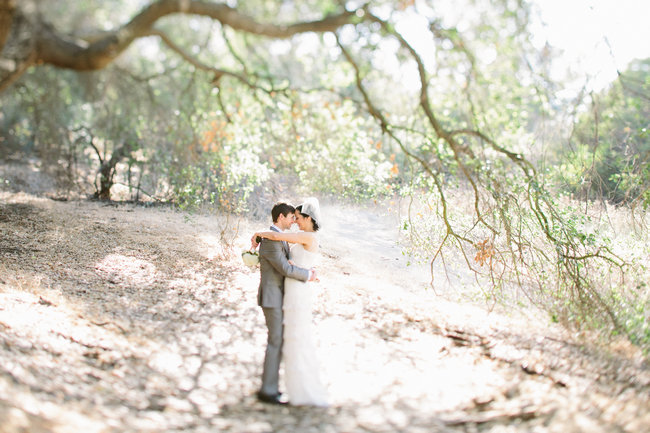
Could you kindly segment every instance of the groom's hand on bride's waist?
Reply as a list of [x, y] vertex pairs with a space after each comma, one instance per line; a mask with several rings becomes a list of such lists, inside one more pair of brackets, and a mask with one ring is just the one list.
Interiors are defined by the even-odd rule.
[[317, 279], [316, 270], [313, 268], [312, 267], [309, 271], [309, 277], [308, 281], [319, 281], [318, 277]]

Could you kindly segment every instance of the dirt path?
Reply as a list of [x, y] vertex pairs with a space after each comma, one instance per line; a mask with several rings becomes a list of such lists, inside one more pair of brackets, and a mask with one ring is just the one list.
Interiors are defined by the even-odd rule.
[[486, 313], [480, 306], [457, 302], [426, 289], [428, 276], [416, 267], [407, 267], [394, 245], [395, 233], [390, 227], [391, 217], [370, 209], [346, 209], [324, 205], [327, 224], [322, 233], [321, 279], [315, 316], [324, 376], [334, 404], [328, 409], [268, 406], [255, 401], [265, 340], [262, 314], [254, 302], [259, 274], [243, 266], [238, 256], [254, 226], [243, 221], [234, 251], [223, 250], [219, 239], [227, 224], [217, 217], [192, 216], [161, 209], [83, 202], [58, 202], [21, 193], [0, 192], [0, 432], [318, 432], [645, 432], [650, 424], [650, 367], [634, 349], [626, 347], [603, 355], [575, 344], [563, 331], [522, 313]]

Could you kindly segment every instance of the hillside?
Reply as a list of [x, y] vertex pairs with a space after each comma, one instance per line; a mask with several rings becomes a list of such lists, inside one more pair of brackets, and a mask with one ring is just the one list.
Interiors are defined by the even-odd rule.
[[5, 189], [0, 200], [0, 432], [124, 432], [128, 431], [251, 432], [516, 432], [643, 432], [650, 426], [650, 367], [636, 349], [624, 344], [599, 349], [527, 312], [488, 311], [483, 306], [460, 300], [449, 286], [435, 294], [428, 286], [427, 268], [407, 267], [395, 243], [394, 215], [373, 207], [346, 208], [324, 203], [325, 227], [321, 234], [322, 252], [318, 301], [314, 317], [326, 381], [334, 404], [326, 409], [266, 406], [255, 399], [266, 337], [262, 314], [255, 301], [259, 271], [246, 268], [238, 257], [259, 222], [241, 220], [237, 222], [213, 215], [191, 215], [162, 208], [84, 201], [60, 201]]

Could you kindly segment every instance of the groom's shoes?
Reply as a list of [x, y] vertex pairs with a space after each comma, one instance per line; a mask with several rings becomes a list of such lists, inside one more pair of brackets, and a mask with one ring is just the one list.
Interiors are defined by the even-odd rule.
[[288, 399], [285, 394], [279, 393], [275, 395], [269, 395], [258, 391], [257, 398], [261, 401], [267, 403], [279, 405], [285, 405], [289, 403]]

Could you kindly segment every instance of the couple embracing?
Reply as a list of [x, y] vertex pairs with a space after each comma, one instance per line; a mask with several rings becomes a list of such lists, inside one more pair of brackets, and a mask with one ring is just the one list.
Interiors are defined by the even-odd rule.
[[[277, 203], [271, 211], [273, 224], [268, 231], [254, 233], [251, 241], [254, 248], [259, 244], [260, 280], [258, 303], [262, 308], [268, 330], [268, 338], [263, 368], [262, 385], [257, 395], [259, 400], [269, 403], [299, 405], [328, 406], [327, 393], [319, 377], [319, 363], [311, 331], [312, 323], [313, 282], [316, 278], [315, 264], [319, 256], [317, 232], [322, 223], [319, 204], [316, 198], [310, 198], [296, 208], [286, 203]], [[284, 376], [288, 397], [279, 391], [279, 369], [281, 360], [284, 360]], [[301, 231], [287, 232], [295, 222]]]

